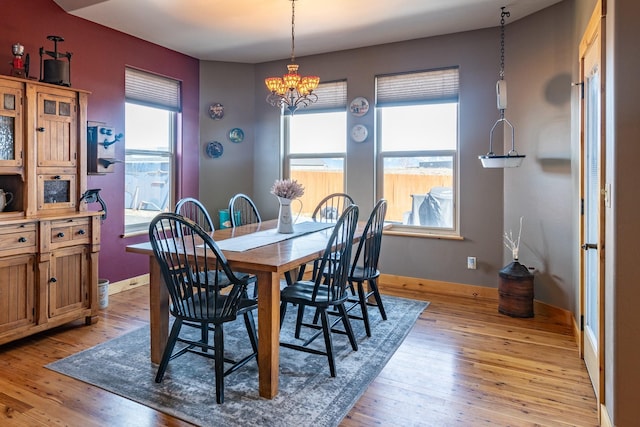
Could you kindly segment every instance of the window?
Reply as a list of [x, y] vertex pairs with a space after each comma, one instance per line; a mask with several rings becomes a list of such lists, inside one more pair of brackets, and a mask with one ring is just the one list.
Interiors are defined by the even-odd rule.
[[387, 220], [394, 223], [395, 230], [441, 234], [457, 234], [456, 200], [457, 196], [458, 128], [458, 68], [438, 70], [376, 77], [376, 111], [378, 123], [378, 193], [388, 201]]
[[305, 193], [301, 200], [303, 207], [303, 214], [310, 216], [317, 203], [328, 194], [345, 191], [346, 134], [347, 107], [346, 81], [321, 83], [316, 91], [319, 101], [303, 109], [297, 110], [295, 115], [284, 115], [285, 141], [285, 175], [300, 182], [305, 188]]
[[147, 231], [151, 220], [157, 213], [171, 210], [173, 205], [174, 171], [174, 155], [177, 136], [176, 126], [180, 109], [180, 85], [178, 81], [127, 68], [125, 76], [126, 85], [125, 122], [125, 209], [124, 214], [125, 234]]

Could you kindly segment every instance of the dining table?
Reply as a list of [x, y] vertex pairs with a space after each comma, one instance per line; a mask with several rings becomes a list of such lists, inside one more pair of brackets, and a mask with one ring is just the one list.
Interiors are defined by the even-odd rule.
[[[296, 223], [294, 227], [294, 234], [277, 236], [277, 219], [264, 222], [216, 230], [211, 235], [222, 251], [233, 271], [240, 271], [255, 275], [257, 279], [258, 294], [258, 351], [259, 395], [272, 400], [278, 393], [279, 367], [280, 301], [281, 279], [285, 273], [293, 270], [322, 256], [332, 232], [332, 224], [314, 226], [311, 221]], [[126, 251], [135, 254], [146, 255], [149, 259], [149, 276], [150, 332], [151, 362], [160, 363], [168, 337], [169, 323], [169, 296], [150, 242], [127, 245]], [[354, 236], [354, 243], [358, 242], [364, 229], [365, 223], [360, 221]], [[266, 238], [273, 233], [276, 238]]]

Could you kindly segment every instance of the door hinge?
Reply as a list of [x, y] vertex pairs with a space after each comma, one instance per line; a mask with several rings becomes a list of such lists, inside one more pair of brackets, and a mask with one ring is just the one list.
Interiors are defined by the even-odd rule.
[[580, 200], [580, 215], [583, 216], [584, 214], [584, 200], [582, 197]]
[[584, 315], [581, 315], [580, 318], [580, 331], [584, 331]]

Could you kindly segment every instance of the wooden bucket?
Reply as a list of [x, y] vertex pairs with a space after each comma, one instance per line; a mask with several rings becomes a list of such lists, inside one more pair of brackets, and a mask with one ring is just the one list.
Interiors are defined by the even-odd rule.
[[528, 318], [534, 316], [533, 303], [534, 295], [533, 276], [526, 267], [515, 260], [499, 272], [499, 285], [498, 289], [499, 295], [499, 305], [498, 309], [500, 313], [513, 317]]

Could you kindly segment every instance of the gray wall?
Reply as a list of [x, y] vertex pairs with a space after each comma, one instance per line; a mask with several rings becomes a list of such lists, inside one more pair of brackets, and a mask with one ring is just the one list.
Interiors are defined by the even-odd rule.
[[[381, 268], [388, 274], [493, 287], [497, 287], [497, 271], [511, 260], [502, 243], [503, 232], [510, 229], [517, 231], [519, 216], [525, 217], [520, 261], [540, 270], [536, 280], [536, 299], [574, 311], [575, 282], [573, 278], [572, 242], [576, 241], [571, 226], [572, 187], [570, 153], [572, 37], [572, 6], [565, 2], [507, 26], [506, 78], [509, 83], [509, 105], [507, 116], [516, 128], [516, 148], [528, 156], [521, 168], [509, 170], [483, 169], [476, 156], [488, 152], [489, 131], [499, 115], [495, 105], [495, 87], [499, 66], [499, 30], [495, 28], [300, 58], [301, 73], [317, 73], [326, 81], [347, 78], [349, 97], [364, 96], [373, 102], [375, 96], [374, 75], [459, 65], [460, 69], [460, 229], [463, 240], [384, 236]], [[256, 96], [256, 140], [254, 188], [255, 197], [265, 205], [270, 201], [269, 187], [279, 172], [279, 130], [278, 111]], [[347, 191], [368, 211], [376, 199], [373, 187], [375, 146], [371, 137], [366, 144], [347, 143]], [[264, 76], [283, 72], [286, 61], [257, 64], [255, 85], [258, 92]], [[374, 113], [360, 118], [349, 117], [348, 129], [354, 123], [363, 123], [375, 130]], [[466, 256], [477, 256], [479, 270], [466, 270]], [[274, 216], [277, 205], [274, 200], [270, 214]]]
[[[521, 262], [538, 270], [535, 280], [535, 298], [573, 311], [577, 310], [575, 297], [578, 281], [574, 274], [574, 266], [577, 262], [577, 228], [571, 225], [576, 223], [578, 200], [573, 191], [571, 129], [571, 99], [578, 99], [580, 88], [571, 86], [573, 64], [578, 62], [575, 51], [573, 23], [573, 2], [566, 1], [508, 25], [506, 34], [505, 73], [508, 82], [509, 106], [507, 114], [516, 129], [516, 149], [527, 157], [520, 168], [504, 170], [504, 228], [517, 230], [519, 218], [523, 217], [522, 247], [520, 253]], [[510, 258], [505, 250], [505, 261]]]
[[[227, 208], [230, 197], [239, 192], [251, 195], [253, 191], [253, 158], [255, 134], [254, 129], [254, 99], [255, 95], [254, 80], [254, 66], [247, 64], [200, 61], [200, 132], [199, 197], [211, 214], [216, 227], [218, 227], [218, 210]], [[204, 147], [210, 141], [220, 141], [225, 149], [220, 158], [211, 158], [206, 155]], [[223, 103], [225, 110], [223, 118], [219, 120], [212, 120], [208, 114], [209, 106], [214, 103]], [[242, 143], [233, 143], [228, 139], [229, 130], [236, 127], [244, 130], [245, 138]]]
[[[439, 239], [384, 236], [381, 266], [385, 273], [420, 278], [490, 286], [497, 285], [496, 271], [503, 266], [502, 249], [502, 170], [484, 171], [477, 156], [488, 151], [489, 130], [498, 117], [494, 93], [499, 56], [499, 40], [496, 28], [378, 46], [309, 57], [299, 58], [302, 73], [318, 73], [325, 81], [347, 78], [349, 99], [362, 95], [373, 103], [375, 98], [374, 77], [380, 74], [454, 66], [460, 66], [460, 182], [461, 232], [464, 237], [461, 241]], [[278, 156], [279, 130], [278, 111], [256, 96], [256, 116], [259, 128], [256, 139], [254, 191], [257, 198], [270, 199], [269, 186], [278, 176]], [[365, 144], [347, 143], [347, 190], [366, 213], [371, 209], [376, 199], [374, 184], [375, 146], [374, 140], [371, 136]], [[264, 76], [282, 72], [285, 68], [285, 61], [258, 64], [256, 68], [256, 89]], [[349, 116], [347, 130], [355, 123], [365, 123], [373, 134], [375, 113], [371, 112], [360, 118]], [[479, 270], [466, 270], [467, 255], [477, 255]], [[276, 204], [274, 200], [271, 214], [275, 215]]]

